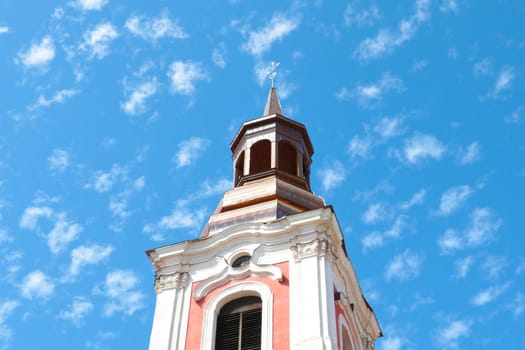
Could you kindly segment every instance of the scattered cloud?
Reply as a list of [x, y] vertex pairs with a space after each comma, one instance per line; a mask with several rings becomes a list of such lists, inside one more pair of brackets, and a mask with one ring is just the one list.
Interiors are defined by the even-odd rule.
[[516, 73], [514, 67], [507, 66], [502, 69], [498, 75], [491, 90], [481, 99], [486, 98], [497, 99], [506, 97], [502, 94], [511, 89], [512, 84], [516, 77]]
[[514, 318], [518, 318], [525, 310], [525, 296], [522, 292], [517, 292], [512, 300], [507, 304], [507, 308], [511, 311], [514, 317]]
[[422, 204], [424, 202], [426, 195], [427, 191], [424, 189], [422, 189], [417, 192], [413, 194], [411, 198], [407, 201], [401, 203], [400, 205], [400, 209], [405, 210], [407, 210], [411, 208], [416, 205]]
[[117, 164], [113, 164], [111, 170], [107, 172], [99, 171], [95, 172], [90, 183], [84, 185], [84, 189], [89, 189], [93, 188], [97, 192], [102, 193], [110, 191], [117, 180], [126, 178], [128, 170], [124, 167]]
[[75, 7], [76, 7], [82, 10], [87, 11], [92, 11], [90, 10], [98, 11], [102, 9], [108, 2], [108, 0], [78, 0], [74, 3]]
[[471, 321], [461, 320], [454, 320], [444, 327], [437, 329], [435, 333], [435, 341], [439, 348], [444, 349], [459, 349], [459, 341], [463, 338], [470, 336], [471, 325]]
[[360, 42], [353, 52], [353, 57], [357, 60], [364, 62], [381, 57], [392, 52], [406, 42], [412, 39], [421, 25], [427, 21], [430, 17], [430, 0], [415, 0], [414, 9], [410, 17], [400, 20], [396, 30], [384, 29], [379, 30], [376, 36], [367, 38]]
[[474, 63], [473, 69], [473, 73], [476, 78], [479, 78], [485, 76], [491, 75], [493, 71], [493, 67], [492, 62], [489, 58], [485, 58], [480, 61]]
[[422, 255], [410, 252], [409, 250], [405, 250], [403, 253], [396, 256], [388, 263], [385, 273], [385, 277], [387, 281], [394, 279], [402, 281], [416, 278], [420, 274], [423, 262], [424, 259]]
[[453, 187], [443, 193], [441, 197], [440, 204], [439, 208], [436, 213], [441, 216], [445, 216], [449, 215], [458, 209], [474, 192], [470, 186], [464, 185]]
[[107, 22], [98, 25], [94, 28], [85, 32], [83, 36], [83, 41], [79, 47], [80, 50], [89, 52], [89, 58], [92, 59], [94, 58], [101, 59], [109, 54], [109, 47], [112, 41], [118, 37], [118, 33], [115, 27], [111, 23]]
[[67, 100], [71, 98], [79, 93], [79, 91], [74, 89], [65, 89], [57, 91], [52, 97], [48, 98], [42, 95], [40, 95], [35, 103], [28, 107], [29, 111], [37, 110], [41, 108], [48, 107], [55, 104], [63, 104]]
[[387, 336], [386, 338], [382, 339], [380, 345], [379, 350], [401, 350], [406, 343], [403, 338], [402, 338], [398, 336]]
[[6, 349], [10, 348], [7, 345], [10, 341], [12, 337], [12, 331], [6, 324], [7, 319], [12, 313], [20, 304], [18, 301], [12, 300], [6, 300], [0, 303], [0, 347], [3, 342], [4, 346], [1, 349]]
[[257, 31], [250, 31], [248, 34], [248, 39], [242, 46], [243, 50], [254, 56], [259, 57], [264, 53], [270, 49], [274, 42], [280, 41], [298, 27], [300, 22], [298, 18], [288, 16], [281, 14], [275, 14], [267, 25]]
[[372, 224], [385, 219], [386, 214], [386, 210], [383, 204], [381, 203], [372, 203], [374, 204], [370, 204], [366, 211], [363, 213], [361, 217], [363, 222], [367, 224]]
[[232, 181], [228, 179], [222, 178], [221, 178], [216, 181], [217, 182], [211, 183], [208, 181], [203, 182], [201, 186], [201, 191], [197, 194], [204, 197], [220, 194], [221, 194], [231, 189], [232, 189]]
[[104, 315], [110, 317], [117, 313], [122, 313], [128, 316], [132, 316], [137, 311], [144, 307], [144, 296], [138, 288], [139, 282], [139, 278], [133, 271], [127, 270], [114, 270], [107, 274], [102, 290], [98, 288], [97, 292], [100, 292], [108, 298], [108, 300], [104, 306]]
[[457, 0], [442, 0], [441, 3], [440, 7], [440, 11], [446, 13], [452, 12], [453, 13], [458, 13], [459, 11], [459, 6], [458, 8]]
[[132, 88], [127, 89], [127, 100], [120, 104], [121, 107], [124, 112], [129, 115], [136, 115], [144, 113], [147, 108], [146, 105], [147, 100], [153, 96], [157, 93], [158, 85], [156, 78], [151, 78]]
[[373, 128], [374, 132], [376, 132], [381, 138], [386, 140], [403, 134], [407, 130], [403, 126], [404, 118], [400, 117], [394, 117], [390, 118], [384, 117], [379, 120]]
[[53, 213], [53, 209], [49, 207], [27, 207], [24, 212], [19, 223], [20, 228], [33, 230], [37, 228], [37, 223], [40, 218], [48, 218], [52, 217]]
[[82, 268], [88, 265], [93, 265], [103, 261], [107, 259], [113, 251], [115, 249], [110, 245], [104, 245], [93, 244], [86, 246], [80, 246], [76, 248], [71, 251], [71, 263], [69, 268], [69, 272], [70, 276], [77, 276], [80, 272]]
[[402, 157], [403, 160], [411, 164], [417, 164], [426, 159], [431, 159], [440, 160], [446, 149], [446, 148], [435, 136], [416, 132], [411, 138], [405, 140]]
[[0, 26], [0, 35], [2, 34], [6, 34], [10, 32], [10, 28], [7, 26], [2, 26], [4, 25]]
[[437, 242], [440, 248], [442, 254], [448, 254], [454, 252], [454, 251], [463, 249], [464, 245], [464, 240], [460, 233], [456, 230], [452, 229], [447, 229], [443, 235], [439, 238]]
[[336, 97], [339, 101], [346, 100], [350, 98], [355, 98], [360, 106], [367, 108], [374, 108], [381, 102], [386, 94], [392, 91], [397, 92], [401, 92], [406, 89], [402, 80], [387, 72], [382, 74], [381, 78], [377, 81], [373, 83], [361, 85], [361, 84], [356, 85], [354, 89], [350, 91], [345, 88], [336, 93]]
[[488, 256], [485, 260], [481, 266], [484, 272], [484, 276], [489, 279], [494, 280], [498, 279], [504, 268], [508, 266], [508, 260], [503, 256]]
[[342, 163], [338, 161], [334, 161], [332, 164], [319, 170], [318, 173], [321, 178], [322, 187], [324, 191], [329, 191], [341, 185], [344, 181], [346, 177], [346, 172]]
[[55, 285], [46, 274], [39, 270], [36, 270], [26, 275], [20, 287], [22, 296], [28, 299], [33, 299], [37, 298], [46, 299], [50, 297], [54, 294], [55, 290]]
[[469, 164], [473, 163], [477, 161], [481, 158], [481, 152], [480, 150], [481, 148], [478, 142], [473, 142], [469, 145], [468, 145], [466, 149], [465, 149], [461, 147], [458, 152], [457, 154], [457, 158], [460, 164], [463, 165]]
[[352, 4], [348, 4], [345, 9], [343, 14], [344, 24], [349, 27], [355, 25], [358, 27], [366, 27], [375, 25], [383, 17], [376, 5], [370, 5], [368, 8], [361, 11], [357, 11], [354, 7], [356, 6]]
[[456, 271], [455, 276], [457, 278], [465, 278], [470, 270], [471, 267], [475, 260], [473, 256], [468, 256], [464, 258], [456, 260], [454, 264], [455, 266]]
[[415, 60], [412, 65], [412, 71], [414, 72], [418, 72], [426, 68], [429, 64], [430, 63], [426, 60]]
[[21, 64], [27, 68], [44, 68], [54, 59], [55, 55], [55, 48], [53, 40], [50, 36], [46, 36], [38, 43], [33, 43], [30, 48], [26, 51], [22, 51], [17, 54], [17, 58], [15, 58], [15, 62]]
[[48, 158], [48, 165], [51, 170], [54, 171], [62, 172], [66, 170], [70, 163], [70, 157], [69, 153], [65, 150], [56, 148], [52, 152], [52, 153]]
[[171, 90], [174, 94], [178, 94], [186, 96], [190, 96], [194, 95], [196, 89], [195, 84], [196, 82], [209, 79], [208, 75], [202, 67], [200, 63], [189, 61], [174, 61], [170, 66], [167, 74], [171, 82]]
[[504, 122], [507, 124], [520, 124], [523, 118], [523, 113], [525, 110], [525, 105], [521, 105], [515, 109], [512, 113], [504, 118]]
[[350, 141], [347, 148], [347, 153], [353, 158], [361, 158], [366, 159], [370, 157], [370, 152], [373, 146], [373, 141], [372, 137], [368, 136], [364, 136], [354, 135]]
[[399, 215], [396, 219], [391, 227], [382, 232], [376, 231], [369, 234], [365, 236], [361, 239], [361, 243], [364, 251], [365, 251], [381, 247], [391, 240], [401, 238], [403, 231], [407, 229], [408, 226], [406, 221], [407, 217], [404, 215]]
[[482, 306], [495, 300], [502, 294], [507, 290], [511, 283], [506, 283], [504, 284], [492, 286], [480, 291], [474, 295], [471, 299], [471, 303], [475, 306]]
[[226, 46], [222, 41], [218, 46], [213, 49], [212, 54], [212, 60], [215, 65], [220, 68], [223, 69], [225, 68], [227, 63], [226, 62], [227, 51]]
[[134, 35], [146, 40], [154, 43], [158, 40], [164, 38], [184, 39], [189, 37], [182, 26], [179, 25], [177, 20], [174, 21], [170, 19], [167, 11], [165, 11], [157, 17], [150, 18], [150, 17], [136, 15], [128, 18], [125, 24], [126, 29]]
[[80, 327], [84, 324], [84, 320], [89, 313], [93, 310], [93, 305], [87, 298], [76, 296], [72, 303], [67, 310], [63, 310], [58, 314], [58, 318], [67, 320], [73, 323], [76, 327]]
[[202, 154], [209, 146], [211, 142], [210, 140], [203, 138], [195, 137], [189, 139], [182, 142], [178, 144], [178, 149], [173, 159], [176, 164], [177, 168], [187, 167], [193, 164]]

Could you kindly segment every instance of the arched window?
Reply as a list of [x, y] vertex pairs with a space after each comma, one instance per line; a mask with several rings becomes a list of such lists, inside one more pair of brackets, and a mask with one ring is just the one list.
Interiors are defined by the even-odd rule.
[[218, 315], [215, 342], [215, 350], [261, 350], [262, 299], [255, 296], [246, 296], [229, 302], [222, 307]]
[[295, 147], [289, 142], [285, 141], [280, 141], [278, 145], [278, 169], [286, 173], [297, 176], [297, 151]]
[[234, 186], [238, 186], [237, 185], [239, 182], [244, 173], [244, 150], [239, 156], [235, 165], [235, 175]]
[[261, 140], [256, 143], [251, 147], [250, 152], [250, 174], [253, 174], [268, 170], [271, 168], [271, 142], [268, 140]]
[[343, 341], [342, 346], [342, 350], [352, 350], [352, 348], [350, 338], [348, 332], [345, 327], [342, 327], [343, 331], [342, 338]]

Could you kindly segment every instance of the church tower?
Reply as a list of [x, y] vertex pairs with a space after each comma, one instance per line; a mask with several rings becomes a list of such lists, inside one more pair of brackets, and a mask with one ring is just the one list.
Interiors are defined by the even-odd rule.
[[305, 126], [284, 116], [275, 88], [271, 87], [263, 116], [244, 123], [230, 145], [233, 156], [233, 189], [226, 192], [199, 238], [148, 250], [147, 254], [155, 269], [156, 304], [149, 350], [286, 350], [316, 350], [320, 349], [361, 350], [373, 349], [375, 340], [382, 335], [374, 313], [362, 294], [355, 272], [346, 252], [342, 233], [333, 208], [312, 192], [310, 185], [310, 168], [314, 151]]

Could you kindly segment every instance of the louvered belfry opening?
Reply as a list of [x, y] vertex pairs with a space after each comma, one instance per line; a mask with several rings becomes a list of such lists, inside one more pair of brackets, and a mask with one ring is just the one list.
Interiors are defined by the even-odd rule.
[[262, 300], [255, 296], [247, 296], [232, 301], [223, 306], [218, 316], [216, 333], [215, 350], [261, 350]]

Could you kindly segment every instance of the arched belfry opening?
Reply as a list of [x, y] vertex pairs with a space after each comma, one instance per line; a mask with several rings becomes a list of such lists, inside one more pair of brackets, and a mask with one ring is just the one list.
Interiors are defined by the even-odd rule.
[[278, 165], [278, 170], [290, 175], [299, 176], [298, 159], [298, 151], [289, 141], [283, 140], [285, 141], [279, 141], [278, 146], [278, 155], [277, 159]]
[[268, 140], [260, 140], [253, 145], [250, 149], [250, 175], [260, 173], [271, 169], [271, 142]]
[[244, 173], [244, 151], [242, 151], [240, 155], [239, 155], [235, 164], [234, 177], [234, 186], [238, 186], [237, 185], [239, 182]]

